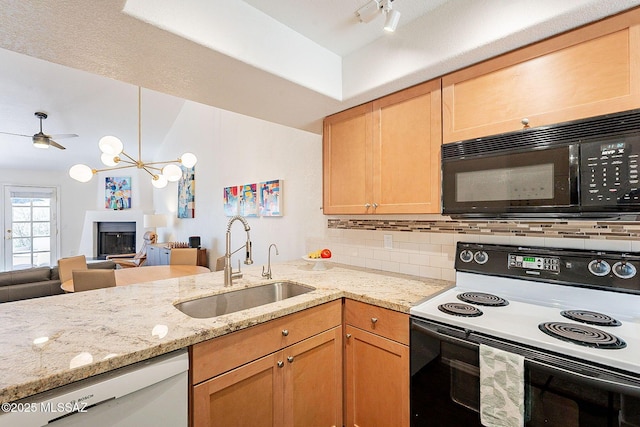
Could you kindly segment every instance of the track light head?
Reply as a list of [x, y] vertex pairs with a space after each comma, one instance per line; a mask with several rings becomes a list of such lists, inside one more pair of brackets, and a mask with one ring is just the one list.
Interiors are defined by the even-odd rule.
[[390, 10], [386, 12], [386, 18], [384, 28], [385, 31], [389, 32], [393, 32], [396, 30], [401, 14], [396, 10]]

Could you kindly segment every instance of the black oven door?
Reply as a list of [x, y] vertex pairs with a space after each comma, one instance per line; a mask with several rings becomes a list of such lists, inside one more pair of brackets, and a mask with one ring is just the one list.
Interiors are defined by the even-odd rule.
[[411, 426], [466, 427], [481, 426], [479, 412], [480, 398], [478, 345], [481, 343], [522, 354], [525, 358], [525, 427], [600, 427], [609, 426], [640, 427], [640, 379], [590, 367], [575, 361], [562, 359], [511, 343], [507, 343], [420, 319], [412, 318], [410, 351], [411, 369]]
[[481, 216], [486, 215], [496, 216], [505, 215], [537, 215], [556, 216], [578, 214], [579, 210], [578, 177], [578, 145], [566, 145], [549, 148], [531, 148], [526, 150], [498, 153], [473, 157], [459, 157], [447, 158], [443, 156], [442, 165], [442, 192], [443, 214], [450, 215]]

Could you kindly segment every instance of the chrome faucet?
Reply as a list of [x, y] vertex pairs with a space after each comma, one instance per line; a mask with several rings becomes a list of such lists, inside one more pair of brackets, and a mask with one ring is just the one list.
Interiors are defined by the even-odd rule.
[[276, 255], [279, 255], [278, 249], [275, 243], [273, 243], [269, 246], [268, 251], [268, 268], [266, 273], [263, 265], [262, 270], [262, 277], [267, 278], [265, 279], [271, 280], [272, 278], [271, 265], [271, 259], [270, 261], [271, 253], [271, 248], [274, 247], [276, 252]]
[[[234, 272], [231, 263], [231, 256], [240, 250], [244, 247], [246, 250], [246, 258], [244, 262], [245, 265], [249, 265], [253, 264], [252, 255], [252, 244], [249, 233], [250, 227], [245, 218], [241, 216], [237, 215], [229, 220], [226, 233], [226, 247], [224, 259], [225, 259], [224, 270], [224, 286], [227, 287], [232, 286], [232, 280], [242, 277], [239, 260], [238, 265], [239, 267], [237, 272]], [[231, 242], [231, 226], [236, 220], [241, 221], [244, 227], [247, 237], [246, 243], [242, 246], [234, 251], [230, 250]]]

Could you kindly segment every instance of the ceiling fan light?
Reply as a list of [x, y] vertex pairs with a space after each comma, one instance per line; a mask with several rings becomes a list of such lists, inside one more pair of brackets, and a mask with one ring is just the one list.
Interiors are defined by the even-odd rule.
[[123, 151], [123, 144], [121, 140], [114, 136], [105, 136], [100, 139], [99, 144], [99, 148], [103, 153], [108, 154], [113, 156], [117, 156], [119, 154]]
[[180, 159], [182, 165], [188, 168], [190, 168], [194, 167], [197, 162], [197, 157], [192, 153], [187, 152], [182, 155]]
[[152, 179], [152, 185], [156, 188], [160, 189], [166, 187], [168, 183], [167, 178], [162, 175], [154, 175]]
[[396, 30], [401, 14], [396, 10], [389, 10], [387, 13], [386, 19], [385, 21], [384, 30], [388, 32], [393, 32]]
[[168, 181], [173, 182], [177, 181], [181, 178], [182, 174], [182, 171], [180, 167], [174, 164], [168, 164], [162, 168], [162, 174]]
[[106, 166], [111, 167], [116, 166], [119, 162], [119, 158], [116, 156], [107, 153], [103, 153], [101, 156], [101, 162]]
[[92, 177], [94, 172], [89, 166], [82, 164], [76, 164], [69, 169], [69, 176], [73, 179], [83, 183], [90, 181]]
[[50, 142], [48, 137], [41, 136], [39, 135], [35, 135], [32, 139], [33, 145], [38, 148], [44, 149], [48, 149], [50, 146]]

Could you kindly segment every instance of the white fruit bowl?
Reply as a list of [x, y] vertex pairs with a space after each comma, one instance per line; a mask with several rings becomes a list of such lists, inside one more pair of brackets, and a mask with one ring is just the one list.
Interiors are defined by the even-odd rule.
[[303, 256], [302, 259], [309, 262], [313, 263], [313, 267], [312, 270], [319, 271], [323, 271], [327, 269], [325, 263], [325, 261], [327, 261], [331, 258], [310, 258], [307, 256]]

